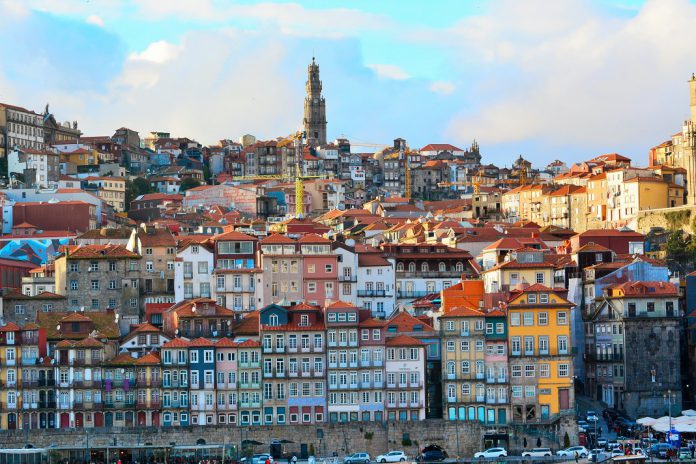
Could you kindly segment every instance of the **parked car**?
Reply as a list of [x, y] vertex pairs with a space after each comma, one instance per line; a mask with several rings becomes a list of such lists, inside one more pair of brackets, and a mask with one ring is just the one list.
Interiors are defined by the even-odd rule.
[[271, 463], [272, 464], [274, 463], [274, 460], [272, 456], [268, 453], [263, 453], [261, 454], [256, 454], [252, 455], [250, 459], [246, 458], [242, 458], [243, 463], [244, 462], [249, 462], [252, 464], [265, 464], [266, 460], [269, 459]]
[[486, 450], [481, 452], [477, 452], [474, 456], [474, 458], [490, 458], [507, 457], [507, 452], [504, 448], [500, 447], [496, 447], [494, 448], [490, 448]]
[[596, 412], [591, 410], [588, 410], [586, 414], [586, 420], [588, 423], [592, 423], [597, 420], [599, 420], [599, 418]]
[[663, 458], [663, 459], [667, 458], [668, 451], [672, 449], [672, 445], [665, 443], [659, 443], [653, 445], [650, 447], [649, 456], [654, 457]]
[[597, 437], [597, 446], [598, 446], [602, 448], [606, 447], [607, 443], [608, 443], [606, 438], [599, 437], [598, 439]]
[[692, 457], [691, 450], [687, 447], [681, 447], [680, 449], [679, 447], [678, 458], [681, 459], [691, 459]]
[[370, 464], [370, 454], [362, 452], [358, 452], [344, 458], [344, 464]]
[[581, 458], [585, 458], [589, 455], [589, 451], [583, 446], [574, 446], [561, 450], [556, 453], [558, 456], [569, 457], [574, 457], [576, 452]]
[[444, 449], [437, 445], [428, 445], [422, 449], [420, 455], [415, 459], [419, 462], [430, 462], [443, 461], [448, 458], [448, 454]]
[[380, 455], [375, 458], [375, 461], [379, 463], [396, 462], [402, 462], [407, 460], [406, 454], [402, 451], [391, 451], [387, 453]]
[[619, 442], [616, 440], [612, 439], [607, 442], [606, 447], [607, 450], [610, 451], [620, 446]]
[[600, 456], [605, 452], [605, 450], [601, 448], [595, 448], [590, 451], [589, 459], [593, 462], [596, 462], [600, 460]]
[[522, 453], [522, 457], [551, 457], [552, 453], [550, 448], [532, 448], [534, 449], [523, 451]]
[[609, 453], [611, 457], [614, 457], [621, 456], [625, 455], [625, 452], [619, 448], [613, 448]]

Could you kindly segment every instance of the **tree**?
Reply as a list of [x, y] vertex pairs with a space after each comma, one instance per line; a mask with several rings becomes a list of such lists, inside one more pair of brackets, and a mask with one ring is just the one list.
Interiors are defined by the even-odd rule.
[[132, 201], [137, 197], [144, 194], [151, 193], [154, 191], [147, 180], [141, 177], [137, 177], [132, 181], [126, 179], [125, 190], [125, 201], [126, 211], [128, 210]]
[[566, 431], [563, 438], [564, 448], [569, 448], [570, 446], [570, 438], [567, 431]]
[[696, 258], [696, 241], [692, 240], [692, 237], [684, 234], [680, 229], [671, 233], [667, 240], [665, 247], [667, 261], [670, 266], [683, 273], [689, 272], [693, 266], [694, 258]]
[[201, 185], [200, 181], [192, 177], [187, 177], [182, 180], [180, 187], [180, 191], [183, 192], [187, 191], [189, 189], [197, 187]]

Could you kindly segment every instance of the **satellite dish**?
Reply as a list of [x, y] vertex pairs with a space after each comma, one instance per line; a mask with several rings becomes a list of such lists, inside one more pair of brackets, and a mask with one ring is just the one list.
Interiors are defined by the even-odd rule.
[[179, 333], [179, 329], [176, 329], [175, 331], [175, 335], [178, 335]]
[[43, 365], [44, 359], [42, 356], [39, 361], [41, 365], [42, 363]]
[[54, 365], [55, 363], [55, 359], [51, 359], [51, 365]]
[[217, 331], [213, 331], [212, 333], [214, 337], [217, 337], [218, 333]]
[[80, 309], [81, 312], [84, 312], [85, 311], [85, 307], [83, 306], [81, 306]]
[[121, 368], [120, 372], [123, 373], [125, 372], [125, 369], [123, 368]]

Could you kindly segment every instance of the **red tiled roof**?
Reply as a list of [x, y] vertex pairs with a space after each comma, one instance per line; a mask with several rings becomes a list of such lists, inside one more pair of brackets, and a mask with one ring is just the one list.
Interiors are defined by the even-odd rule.
[[441, 318], [452, 317], [484, 317], [485, 315], [484, 313], [478, 310], [470, 308], [464, 307], [456, 307], [447, 312], [441, 316]]
[[160, 362], [160, 357], [155, 353], [150, 352], [141, 357], [136, 360], [135, 364], [140, 365], [159, 365], [161, 361]]
[[676, 286], [670, 282], [658, 281], [631, 281], [617, 284], [613, 284], [606, 287], [608, 289], [614, 289], [623, 291], [624, 295], [634, 297], [639, 297], [643, 296], [647, 297], [664, 296], [677, 296], [678, 292]]
[[88, 317], [82, 314], [75, 312], [74, 312], [60, 319], [60, 322], [92, 322], [92, 320]]
[[232, 340], [226, 337], [219, 339], [215, 344], [216, 347], [221, 348], [236, 348], [238, 347], [238, 343], [236, 343]]
[[332, 308], [356, 308], [358, 307], [353, 304], [348, 302], [340, 301], [342, 300], [337, 300], [326, 307], [327, 309]]
[[104, 362], [104, 364], [109, 365], [131, 365], [135, 363], [136, 359], [132, 357], [129, 353], [123, 353], [108, 361]]
[[20, 327], [16, 324], [12, 322], [9, 322], [0, 328], [0, 332], [10, 332], [21, 331]]
[[331, 244], [332, 241], [316, 234], [311, 233], [303, 236], [299, 239], [299, 243], [324, 244]]
[[260, 342], [252, 339], [246, 339], [238, 344], [238, 347], [243, 348], [256, 348], [261, 346]]
[[189, 342], [181, 338], [174, 338], [168, 342], [164, 344], [163, 344], [161, 348], [186, 348], [190, 346]]
[[260, 244], [294, 244], [297, 242], [291, 238], [284, 235], [275, 233], [261, 240]]
[[210, 340], [201, 337], [190, 341], [189, 344], [190, 347], [208, 347], [215, 346], [215, 344]]
[[408, 332], [412, 332], [415, 325], [419, 325], [423, 327], [423, 331], [433, 331], [434, 329], [430, 326], [424, 323], [408, 313], [404, 311], [397, 312], [397, 314], [387, 321], [387, 326], [396, 326], [397, 333]]
[[429, 144], [425, 146], [420, 149], [421, 152], [426, 151], [464, 151], [457, 147], [450, 144], [435, 144]]
[[239, 232], [235, 231], [230, 231], [214, 236], [212, 239], [215, 241], [228, 240], [251, 241], [259, 241], [256, 237]]
[[84, 259], [107, 258], [141, 258], [138, 254], [126, 249], [125, 246], [108, 244], [109, 245], [87, 245], [63, 247], [63, 249], [67, 251], [68, 257], [72, 259]]
[[392, 338], [387, 339], [386, 346], [421, 346], [425, 345], [423, 342], [412, 337], [405, 335], [399, 335]]

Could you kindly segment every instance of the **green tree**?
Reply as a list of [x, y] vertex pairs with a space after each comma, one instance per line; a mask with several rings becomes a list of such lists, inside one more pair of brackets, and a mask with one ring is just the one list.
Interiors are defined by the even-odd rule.
[[137, 197], [144, 194], [151, 193], [154, 191], [147, 180], [141, 177], [136, 177], [133, 181], [129, 180], [126, 180], [125, 189], [125, 200], [126, 212], [130, 207], [130, 203]]
[[136, 187], [138, 189], [139, 195], [150, 193], [154, 191], [151, 187], [150, 184], [146, 179], [141, 177], [138, 177], [133, 180], [133, 183]]
[[696, 240], [691, 239], [693, 237], [683, 233], [680, 229], [671, 233], [667, 240], [665, 248], [667, 261], [670, 269], [679, 271], [683, 273], [690, 272], [693, 268], [694, 261], [696, 257]]
[[563, 438], [564, 448], [569, 448], [570, 446], [570, 438], [567, 431], [566, 431]]
[[187, 177], [182, 180], [180, 187], [180, 191], [183, 192], [187, 191], [189, 189], [197, 187], [201, 185], [200, 181], [191, 177]]

